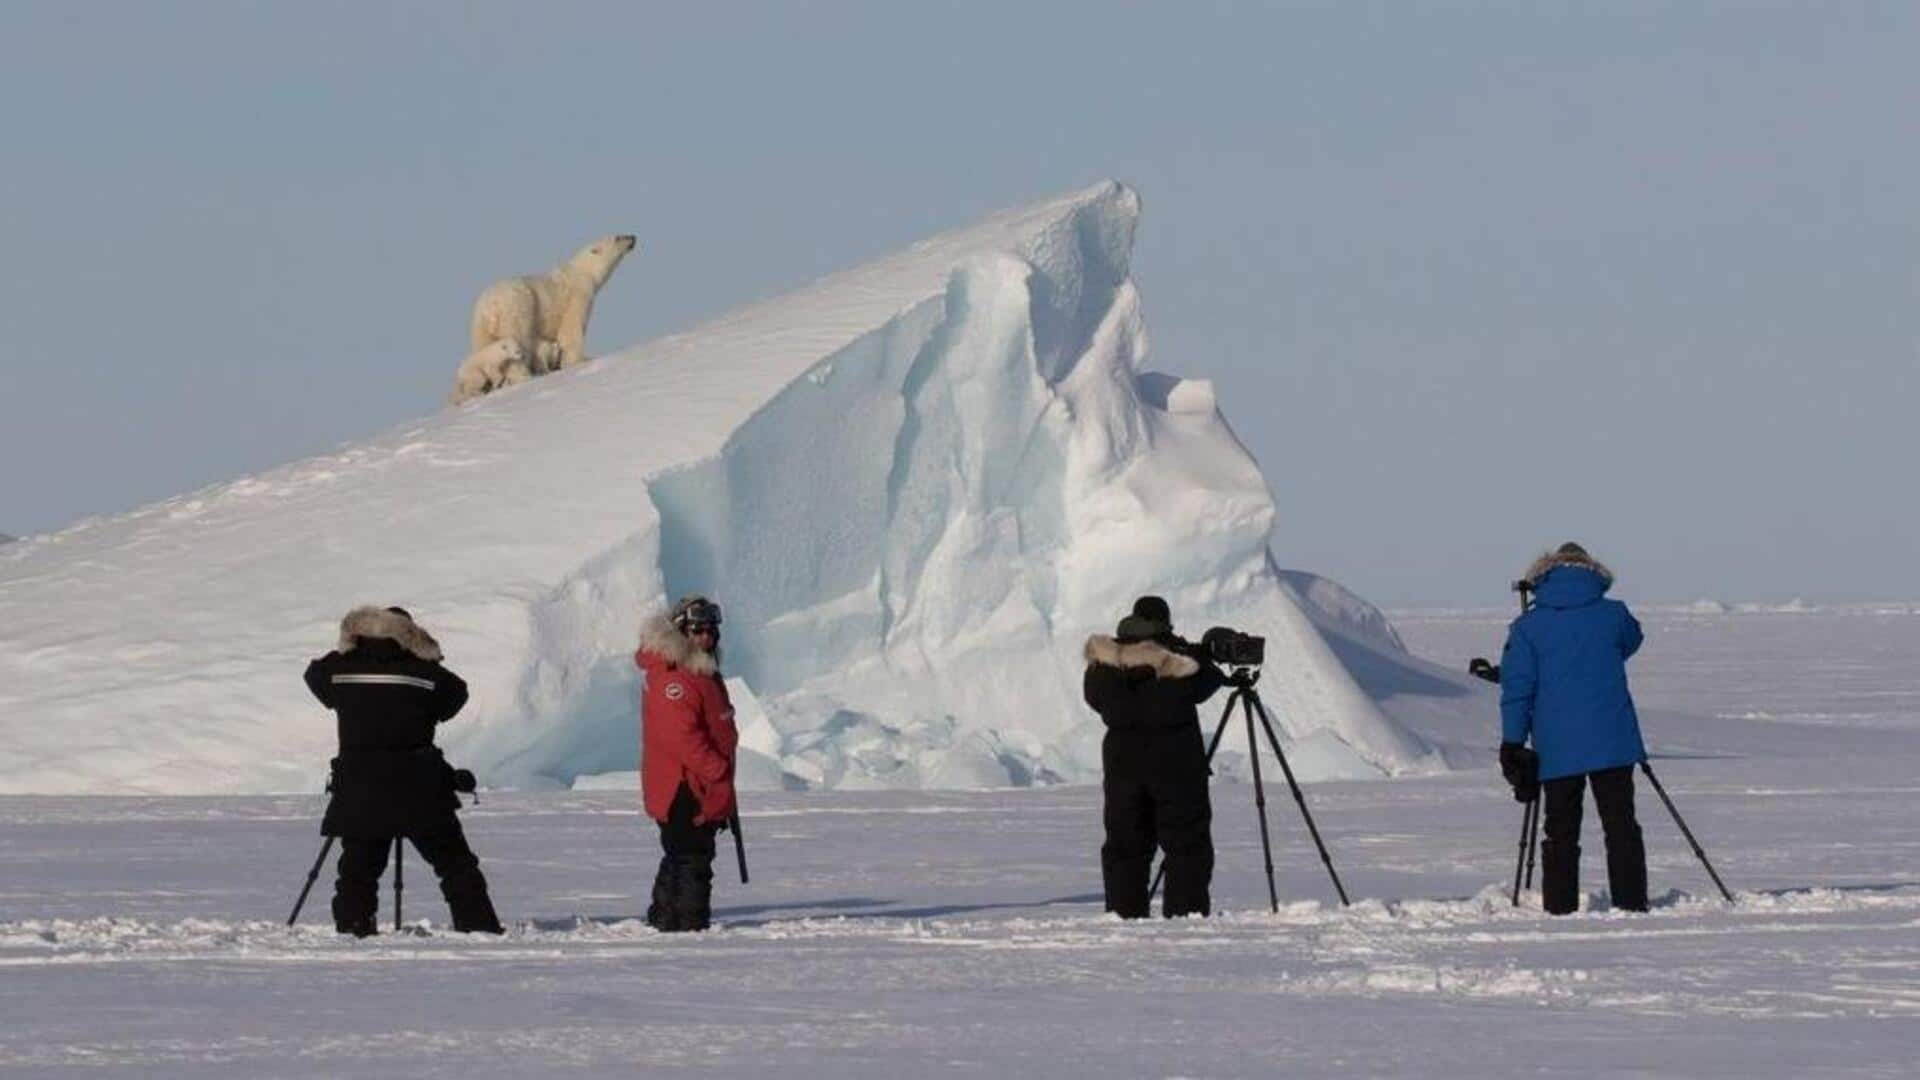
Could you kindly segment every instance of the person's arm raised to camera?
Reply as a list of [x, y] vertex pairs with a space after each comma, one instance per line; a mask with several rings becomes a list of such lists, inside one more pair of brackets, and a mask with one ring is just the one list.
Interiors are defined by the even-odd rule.
[[1197, 705], [1204, 702], [1230, 681], [1227, 675], [1208, 658], [1198, 658], [1199, 671], [1180, 681], [1185, 697], [1193, 704]]
[[1502, 742], [1525, 745], [1531, 735], [1537, 682], [1537, 663], [1533, 648], [1516, 621], [1511, 628], [1502, 654], [1501, 673]]
[[1644, 633], [1640, 623], [1623, 603], [1620, 608], [1623, 622], [1621, 644], [1623, 661], [1634, 656], [1644, 641]]
[[469, 697], [468, 685], [458, 676], [441, 666], [436, 665], [438, 669], [433, 676], [435, 687], [433, 692], [435, 724], [444, 723], [453, 718], [464, 707]]
[[312, 661], [304, 671], [304, 680], [311, 693], [322, 705], [330, 709], [334, 707], [331, 692], [331, 674], [341, 655], [338, 651], [330, 651], [325, 655]]

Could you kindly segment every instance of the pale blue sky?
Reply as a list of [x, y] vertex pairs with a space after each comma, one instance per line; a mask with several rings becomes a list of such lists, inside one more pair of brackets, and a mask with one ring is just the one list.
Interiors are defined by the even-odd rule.
[[1920, 9], [1909, 3], [1493, 5], [995, 3], [741, 5], [527, 4], [8, 4], [0, 28], [0, 532], [39, 532], [299, 457], [436, 410], [461, 354], [471, 299], [493, 277], [543, 268], [592, 235], [633, 230], [644, 244], [601, 295], [589, 346], [603, 352], [677, 329], [1003, 208], [1113, 176], [1141, 190], [1146, 210], [1135, 261], [1159, 368], [1217, 379], [1231, 421], [1263, 464], [1282, 509], [1275, 543], [1285, 563], [1337, 577], [1381, 605], [1505, 604], [1504, 585], [1540, 545], [1577, 536], [1617, 568], [1627, 599], [1919, 598], [1920, 460]]

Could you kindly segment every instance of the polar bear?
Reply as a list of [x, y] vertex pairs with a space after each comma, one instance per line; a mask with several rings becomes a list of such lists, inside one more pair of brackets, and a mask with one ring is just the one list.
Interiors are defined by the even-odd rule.
[[[584, 343], [587, 324], [595, 296], [636, 242], [632, 234], [606, 236], [584, 247], [565, 262], [545, 274], [512, 278], [490, 285], [476, 301], [471, 320], [470, 348], [474, 354], [500, 340], [514, 340], [529, 359], [533, 375], [585, 362]], [[551, 348], [542, 350], [542, 343], [549, 343]]]
[[517, 341], [503, 338], [469, 354], [457, 371], [455, 385], [448, 398], [448, 405], [459, 405], [500, 388], [526, 381], [537, 371], [558, 366], [559, 346], [550, 340], [538, 343], [532, 359]]

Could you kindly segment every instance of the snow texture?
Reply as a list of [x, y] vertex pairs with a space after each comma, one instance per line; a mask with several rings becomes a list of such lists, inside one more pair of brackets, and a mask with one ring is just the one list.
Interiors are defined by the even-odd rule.
[[[1649, 643], [1633, 663], [1661, 778], [1737, 898], [1725, 905], [1647, 785], [1638, 786], [1654, 903], [1646, 916], [1610, 910], [1596, 821], [1588, 817], [1582, 912], [1560, 919], [1508, 901], [1520, 813], [1492, 766], [1384, 783], [1316, 783], [1309, 804], [1354, 904], [1341, 909], [1291, 800], [1271, 789], [1267, 803], [1281, 910], [1270, 914], [1249, 785], [1215, 783], [1215, 918], [1124, 923], [1100, 913], [1098, 789], [761, 793], [742, 800], [752, 884], [740, 885], [724, 855], [716, 885], [717, 930], [702, 936], [659, 936], [641, 922], [659, 847], [630, 790], [487, 793], [463, 816], [510, 931], [501, 939], [452, 934], [424, 864], [408, 853], [405, 931], [358, 942], [331, 933], [324, 876], [297, 928], [281, 926], [318, 844], [319, 797], [0, 799], [0, 1074], [171, 1077], [665, 1076], [1430, 1077], [1650, 1076], [1748, 1079], [1910, 1076], [1920, 1003], [1920, 888], [1912, 810], [1920, 753], [1920, 604], [1828, 609], [1814, 614], [1645, 612]], [[1498, 643], [1505, 611], [1396, 617], [1410, 647], [1453, 663]], [[381, 890], [383, 931], [391, 925], [391, 889]]]
[[354, 603], [403, 604], [429, 627], [475, 693], [441, 741], [492, 786], [550, 787], [635, 768], [637, 677], [630, 660], [641, 615], [688, 591], [714, 595], [726, 606], [726, 661], [742, 716], [746, 784], [764, 788], [976, 788], [1094, 778], [1101, 726], [1080, 700], [1081, 641], [1111, 627], [1139, 592], [1165, 594], [1186, 634], [1219, 622], [1268, 636], [1271, 661], [1261, 691], [1308, 779], [1429, 773], [1472, 760], [1493, 696], [1482, 684], [1408, 656], [1380, 612], [1328, 580], [1278, 569], [1268, 549], [1277, 511], [1262, 473], [1228, 426], [1209, 382], [1145, 370], [1147, 339], [1129, 260], [1140, 205], [1132, 190], [1112, 182], [997, 217], [680, 334], [573, 368], [325, 455], [5, 547], [0, 563], [0, 793], [234, 793], [314, 790], [333, 745], [332, 725], [298, 680], [304, 661], [332, 646], [335, 620]]

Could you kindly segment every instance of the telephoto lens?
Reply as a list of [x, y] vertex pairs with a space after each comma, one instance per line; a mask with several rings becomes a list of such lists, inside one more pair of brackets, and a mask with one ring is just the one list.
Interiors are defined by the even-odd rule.
[[1264, 663], [1265, 638], [1248, 634], [1226, 627], [1215, 627], [1208, 630], [1203, 637], [1203, 643], [1209, 657], [1217, 663], [1228, 666], [1258, 666]]

